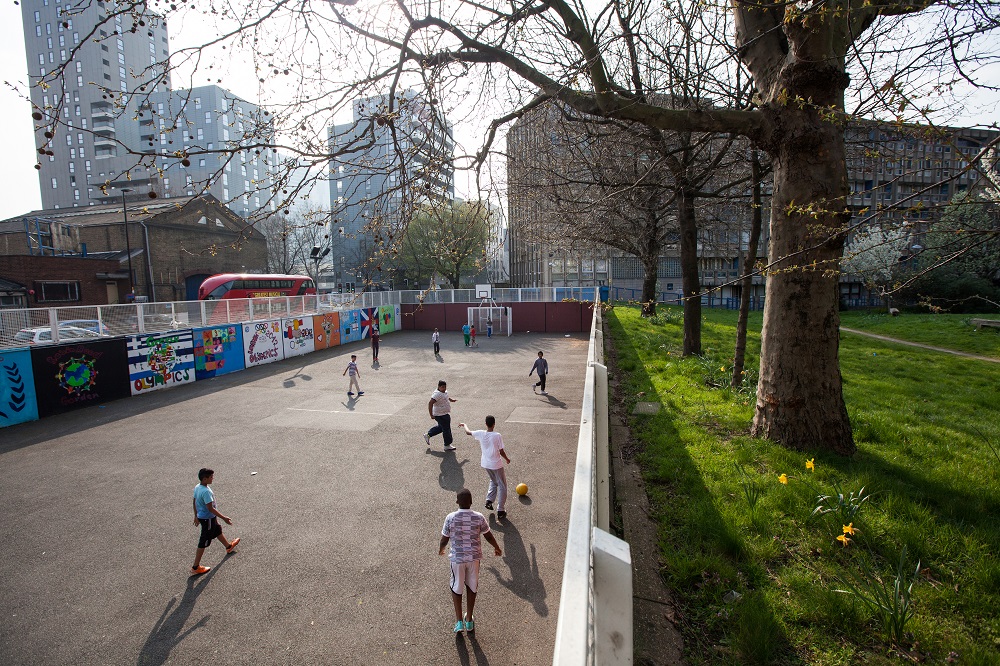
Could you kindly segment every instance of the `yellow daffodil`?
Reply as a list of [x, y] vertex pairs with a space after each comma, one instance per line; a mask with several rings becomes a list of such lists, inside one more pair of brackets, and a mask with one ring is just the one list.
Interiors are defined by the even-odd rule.
[[787, 475], [783, 473], [778, 478], [779, 482], [784, 485], [788, 485], [788, 477]]
[[723, 365], [721, 368], [720, 366], [720, 371], [723, 372], [727, 371], [726, 370], [726, 369]]
[[841, 541], [844, 547], [847, 547], [851, 541], [851, 539], [845, 534], [841, 535], [840, 534], [837, 538], [838, 541]]
[[860, 531], [853, 527], [853, 521], [849, 524], [842, 527], [843, 532], [845, 535], [849, 535], [853, 536]]
[[805, 464], [806, 469], [813, 471], [815, 471], [814, 458], [807, 460]]

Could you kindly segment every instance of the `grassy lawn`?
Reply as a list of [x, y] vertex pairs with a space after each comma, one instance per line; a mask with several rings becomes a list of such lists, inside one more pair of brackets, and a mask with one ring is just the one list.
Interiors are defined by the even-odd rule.
[[[682, 613], [688, 662], [692, 664], [892, 664], [916, 661], [931, 663], [1000, 664], [1000, 418], [997, 401], [1000, 366], [848, 335], [841, 342], [841, 361], [847, 403], [859, 451], [852, 460], [824, 454], [794, 452], [747, 435], [753, 409], [759, 347], [760, 313], [750, 320], [748, 390], [732, 391], [727, 386], [737, 317], [734, 312], [707, 310], [703, 330], [704, 358], [681, 358], [682, 322], [679, 310], [662, 309], [654, 320], [643, 320], [634, 308], [616, 307], [607, 317], [618, 356], [619, 402], [628, 415], [637, 400], [661, 402], [663, 409], [655, 416], [628, 416], [660, 531], [662, 570]], [[861, 599], [886, 585], [891, 590], [900, 566], [904, 590], [912, 580], [912, 618], [899, 632], [886, 625], [901, 613], [875, 611]], [[911, 330], [932, 328], [950, 319], [911, 319]], [[856, 530], [846, 545], [837, 539], [846, 524]], [[816, 498], [842, 494], [843, 501]], [[818, 504], [829, 512], [812, 516]], [[814, 458], [815, 471], [807, 470], [806, 461]], [[944, 335], [927, 331], [921, 339]]]
[[971, 319], [1000, 319], [1000, 315], [936, 314], [903, 314], [895, 318], [882, 312], [848, 311], [841, 313], [841, 324], [845, 327], [901, 339], [975, 354], [1000, 358], [1000, 328], [984, 327], [978, 331], [969, 323]]

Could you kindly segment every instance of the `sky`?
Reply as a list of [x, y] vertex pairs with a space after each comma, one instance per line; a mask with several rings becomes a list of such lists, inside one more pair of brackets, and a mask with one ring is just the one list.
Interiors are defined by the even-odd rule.
[[[30, 104], [12, 88], [12, 84], [18, 86], [22, 92], [26, 90], [27, 66], [25, 57], [20, 6], [8, 1], [0, 9], [0, 115], [3, 121], [6, 157], [0, 164], [0, 220], [41, 208], [37, 172], [34, 168], [36, 153]], [[228, 60], [223, 87], [251, 102], [258, 102], [256, 76], [248, 64], [238, 58]], [[967, 113], [950, 120], [954, 124], [993, 124], [999, 120], [1000, 93], [977, 95]], [[197, 44], [214, 35], [209, 26], [171, 22], [169, 31], [171, 52], [179, 43]], [[480, 112], [477, 127], [472, 124], [458, 124], [454, 130], [457, 143], [473, 154], [477, 149], [484, 118]], [[472, 198], [473, 182], [471, 174], [456, 172], [456, 190], [459, 197]], [[978, 72], [988, 82], [1000, 87], [1000, 66], [994, 66], [989, 72]], [[174, 85], [179, 86], [179, 78], [175, 77]]]

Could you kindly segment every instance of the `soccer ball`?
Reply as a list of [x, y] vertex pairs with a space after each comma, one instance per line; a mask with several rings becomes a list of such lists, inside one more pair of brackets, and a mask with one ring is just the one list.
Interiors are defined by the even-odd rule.
[[528, 491], [528, 486], [524, 483], [519, 483], [515, 489], [518, 495], [523, 496], [527, 495]]

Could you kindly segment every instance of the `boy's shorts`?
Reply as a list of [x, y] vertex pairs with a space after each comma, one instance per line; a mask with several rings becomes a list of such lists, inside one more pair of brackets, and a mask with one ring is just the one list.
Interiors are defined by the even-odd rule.
[[209, 519], [199, 519], [201, 529], [201, 533], [198, 544], [198, 548], [205, 548], [209, 546], [213, 540], [223, 532], [217, 521], [217, 517], [213, 517]]
[[468, 588], [473, 594], [477, 593], [480, 560], [475, 560], [468, 562], [451, 562], [451, 591], [460, 596], [463, 592], [463, 588]]

